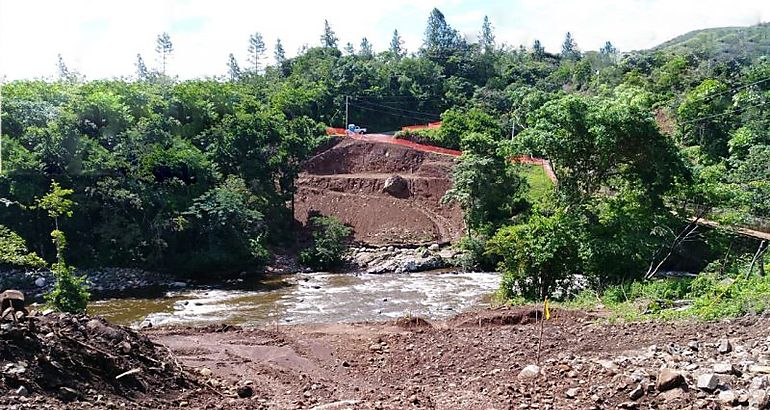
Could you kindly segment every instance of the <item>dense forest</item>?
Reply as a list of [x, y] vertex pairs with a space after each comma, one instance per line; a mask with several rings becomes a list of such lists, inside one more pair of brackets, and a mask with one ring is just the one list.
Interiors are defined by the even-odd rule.
[[[50, 235], [54, 223], [38, 201], [57, 183], [73, 192], [71, 217], [63, 215], [56, 224], [68, 236], [67, 260], [78, 266], [133, 266], [180, 273], [230, 272], [258, 266], [268, 260], [272, 250], [293, 244], [298, 230], [292, 215], [292, 198], [300, 165], [324, 139], [324, 126], [344, 126], [346, 96], [349, 102], [349, 122], [375, 130], [395, 130], [404, 125], [442, 120], [442, 128], [402, 136], [465, 151], [454, 172], [454, 185], [445, 199], [462, 205], [470, 233], [460, 244], [470, 253], [469, 266], [505, 271], [504, 290], [508, 296], [542, 297], [566, 286], [579, 273], [597, 288], [644, 277], [681, 250], [681, 241], [698, 248], [704, 259], [735, 267], [751, 257], [757, 245], [712, 231], [686, 235], [692, 217], [708, 218], [729, 225], [763, 226], [770, 217], [770, 96], [769, 25], [694, 34], [646, 51], [620, 52], [609, 41], [598, 51], [582, 50], [577, 39], [567, 32], [561, 50], [545, 50], [539, 41], [515, 48], [496, 39], [491, 20], [481, 21], [478, 42], [467, 42], [436, 8], [429, 16], [421, 49], [405, 50], [397, 29], [384, 52], [363, 37], [359, 46], [342, 45], [327, 22], [318, 46], [305, 48], [295, 57], [287, 59], [279, 42], [273, 59], [268, 59], [260, 32], [243, 41], [253, 58], [241, 65], [231, 54], [224, 77], [179, 81], [162, 66], [150, 70], [138, 55], [134, 78], [86, 81], [60, 57], [58, 80], [21, 80], [2, 85], [3, 170], [0, 176], [0, 232], [5, 248], [22, 249], [21, 237], [30, 249], [51, 262], [55, 255]], [[528, 199], [526, 183], [507, 157], [528, 153], [551, 160], [559, 182], [555, 190], [540, 200]], [[173, 57], [173, 39], [165, 33], [158, 37], [158, 52], [162, 62]], [[26, 258], [0, 259], [4, 266], [24, 265]]]

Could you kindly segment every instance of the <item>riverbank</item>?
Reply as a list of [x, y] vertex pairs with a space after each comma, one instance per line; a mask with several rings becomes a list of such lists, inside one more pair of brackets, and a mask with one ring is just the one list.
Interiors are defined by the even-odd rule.
[[[432, 409], [585, 408], [668, 409], [767, 408], [770, 369], [770, 342], [766, 330], [770, 324], [769, 317], [750, 317], [718, 322], [669, 322], [607, 323], [603, 311], [552, 310], [539, 338], [541, 312], [532, 307], [488, 309], [465, 313], [440, 321], [428, 321], [412, 316], [389, 321], [346, 324], [277, 325], [259, 329], [245, 329], [228, 325], [188, 328], [152, 329], [138, 333], [118, 327], [121, 340], [148, 346], [140, 341], [149, 337], [157, 351], [140, 351], [145, 356], [167, 364], [189, 384], [164, 391], [102, 390], [97, 384], [89, 388], [73, 380], [79, 408], [170, 408], [255, 409], [390, 409], [421, 408]], [[8, 375], [26, 366], [0, 355], [4, 387], [0, 408], [17, 408], [21, 402], [61, 407], [61, 388], [13, 392], [19, 386], [7, 386]], [[109, 350], [112, 331], [82, 317], [69, 332], [97, 333], [96, 338], [83, 342], [99, 349], [91, 355], [109, 354], [119, 358], [132, 356], [129, 348]], [[150, 370], [137, 363], [143, 370], [132, 374], [132, 383], [142, 383]], [[0, 338], [7, 341], [10, 327], [3, 325]], [[71, 349], [89, 349], [81, 345], [69, 343]]]
[[[269, 265], [257, 272], [247, 272], [235, 273], [215, 278], [203, 278], [194, 282], [187, 276], [156, 272], [142, 269], [113, 267], [75, 270], [76, 275], [84, 276], [94, 299], [134, 296], [148, 293], [161, 294], [168, 290], [214, 284], [227, 285], [236, 284], [257, 277], [266, 277], [312, 271], [299, 263], [295, 254], [277, 254]], [[352, 246], [345, 255], [343, 266], [339, 273], [359, 273], [363, 272], [372, 274], [395, 273], [411, 273], [456, 267], [462, 254], [450, 247], [441, 247], [438, 243], [427, 246], [415, 247], [373, 246]], [[10, 270], [0, 272], [0, 289], [17, 289], [23, 291], [30, 301], [43, 301], [43, 294], [51, 289], [55, 280], [52, 272], [44, 269], [36, 271]]]

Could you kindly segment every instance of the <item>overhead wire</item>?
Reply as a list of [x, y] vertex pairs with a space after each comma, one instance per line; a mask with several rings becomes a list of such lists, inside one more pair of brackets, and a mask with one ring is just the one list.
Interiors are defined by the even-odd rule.
[[361, 105], [352, 102], [348, 104], [357, 108], [365, 110], [379, 113], [397, 117], [410, 119], [422, 121], [431, 121], [436, 119], [438, 117], [430, 117], [421, 115], [405, 114], [373, 108], [369, 106]]
[[441, 116], [435, 113], [429, 113], [420, 111], [403, 109], [394, 107], [387, 105], [377, 103], [362, 101], [358, 101], [359, 103], [364, 104], [371, 106], [380, 107], [385, 108], [391, 110], [414, 114], [423, 115], [432, 118], [436, 118]]
[[770, 101], [765, 101], [761, 103], [745, 107], [741, 107], [731, 111], [720, 113], [710, 115], [686, 121], [680, 122], [678, 124], [688, 124], [708, 119], [716, 118], [729, 115], [738, 113], [745, 110], [762, 106], [770, 104]]

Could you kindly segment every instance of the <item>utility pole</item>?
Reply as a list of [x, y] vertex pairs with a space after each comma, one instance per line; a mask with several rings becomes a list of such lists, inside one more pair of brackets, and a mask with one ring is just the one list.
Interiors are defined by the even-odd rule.
[[346, 95], [345, 98], [345, 121], [344, 128], [347, 130], [349, 122], [349, 96]]

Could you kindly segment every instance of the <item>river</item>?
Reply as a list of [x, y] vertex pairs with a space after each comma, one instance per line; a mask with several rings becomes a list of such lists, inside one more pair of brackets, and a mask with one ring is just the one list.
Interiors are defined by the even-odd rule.
[[227, 287], [199, 287], [176, 290], [144, 297], [109, 299], [92, 302], [88, 308], [89, 314], [100, 315], [115, 323], [136, 327], [146, 321], [155, 325], [179, 325], [188, 326], [224, 323], [246, 326], [262, 326], [277, 324], [354, 322], [391, 319], [411, 315], [432, 319], [445, 318], [467, 310], [488, 306], [500, 283], [500, 275], [496, 273], [423, 272], [407, 274], [360, 274], [304, 273], [251, 281], [243, 281]]

